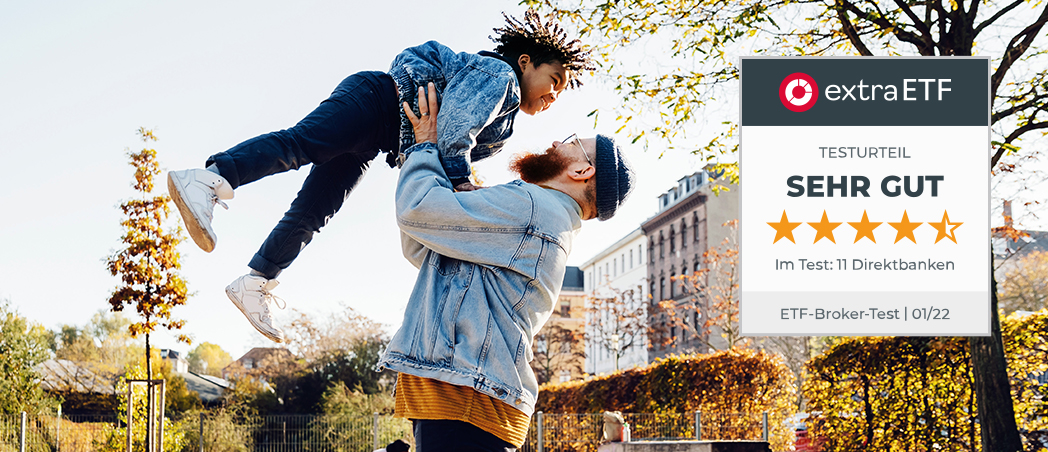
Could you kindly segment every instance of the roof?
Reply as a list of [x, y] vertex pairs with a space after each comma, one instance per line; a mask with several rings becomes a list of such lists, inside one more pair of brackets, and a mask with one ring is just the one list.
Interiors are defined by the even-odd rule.
[[188, 390], [196, 392], [201, 400], [205, 402], [216, 402], [220, 400], [226, 390], [230, 388], [231, 384], [230, 382], [221, 378], [208, 375], [203, 375], [192, 372], [179, 374], [185, 379]]
[[247, 359], [253, 359], [255, 362], [275, 356], [282, 358], [284, 357], [292, 359], [294, 358], [293, 354], [285, 348], [279, 347], [254, 347], [235, 361], [241, 361]]
[[643, 232], [641, 228], [638, 227], [618, 240], [616, 242], [602, 250], [600, 252], [583, 263], [579, 268], [586, 268], [592, 265], [598, 261], [604, 258], [636, 238], [642, 236]]
[[42, 378], [41, 387], [46, 390], [56, 392], [70, 392], [108, 394], [115, 394], [115, 376], [107, 375], [103, 372], [97, 372], [86, 365], [63, 359], [51, 359], [40, 364], [35, 368]]
[[583, 273], [579, 267], [573, 266], [568, 266], [566, 269], [561, 291], [584, 291], [584, 280]]
[[1007, 258], [1013, 256], [1020, 257], [1035, 251], [1048, 251], [1048, 231], [1036, 231], [1027, 230], [1023, 231], [1029, 237], [1023, 237], [1018, 240], [1007, 239], [1003, 237], [997, 236], [993, 237], [991, 241], [994, 254], [999, 259]]

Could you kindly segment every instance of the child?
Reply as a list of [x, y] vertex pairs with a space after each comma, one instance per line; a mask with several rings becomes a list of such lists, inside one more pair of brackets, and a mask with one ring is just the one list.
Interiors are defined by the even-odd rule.
[[362, 71], [343, 80], [328, 99], [292, 128], [258, 136], [207, 159], [205, 169], [174, 170], [168, 174], [169, 193], [176, 204], [195, 243], [209, 253], [218, 239], [211, 226], [214, 206], [232, 198], [236, 187], [307, 164], [313, 165], [296, 199], [248, 264], [252, 271], [227, 285], [226, 294], [259, 332], [277, 343], [285, 336], [271, 318], [270, 309], [277, 299], [270, 293], [279, 283], [275, 280], [334, 214], [381, 151], [391, 167], [398, 164], [399, 153], [416, 143], [411, 124], [399, 106], [406, 101], [417, 111], [417, 89], [432, 85], [442, 106], [437, 145], [445, 171], [459, 192], [478, 189], [469, 182], [471, 160], [482, 160], [499, 152], [511, 134], [517, 111], [531, 116], [549, 108], [564, 89], [580, 87], [579, 72], [593, 69], [588, 52], [552, 21], [542, 22], [534, 11], [528, 10], [523, 22], [505, 15], [507, 26], [495, 29], [495, 52], [457, 53], [434, 41], [407, 49], [395, 58], [388, 73]]

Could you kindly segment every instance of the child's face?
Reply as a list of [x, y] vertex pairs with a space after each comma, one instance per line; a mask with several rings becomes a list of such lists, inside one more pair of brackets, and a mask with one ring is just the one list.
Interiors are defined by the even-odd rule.
[[568, 79], [566, 70], [560, 62], [554, 61], [535, 66], [528, 55], [521, 55], [518, 61], [522, 70], [520, 83], [521, 93], [521, 100], [520, 111], [528, 115], [534, 115], [549, 108], [567, 86]]

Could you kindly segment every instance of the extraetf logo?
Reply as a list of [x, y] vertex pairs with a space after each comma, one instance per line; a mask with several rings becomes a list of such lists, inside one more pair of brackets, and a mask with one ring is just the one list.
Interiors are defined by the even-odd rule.
[[782, 104], [788, 109], [795, 112], [803, 112], [813, 107], [818, 99], [819, 95], [818, 85], [812, 77], [804, 73], [799, 72], [788, 75], [781, 83], [779, 89], [779, 94]]

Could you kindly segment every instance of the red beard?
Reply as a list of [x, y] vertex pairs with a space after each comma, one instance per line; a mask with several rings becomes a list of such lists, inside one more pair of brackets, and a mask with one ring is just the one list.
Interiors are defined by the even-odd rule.
[[541, 154], [528, 154], [515, 156], [510, 162], [509, 169], [518, 174], [523, 181], [534, 184], [537, 184], [548, 181], [563, 173], [574, 160], [557, 152], [554, 148], [550, 148]]

